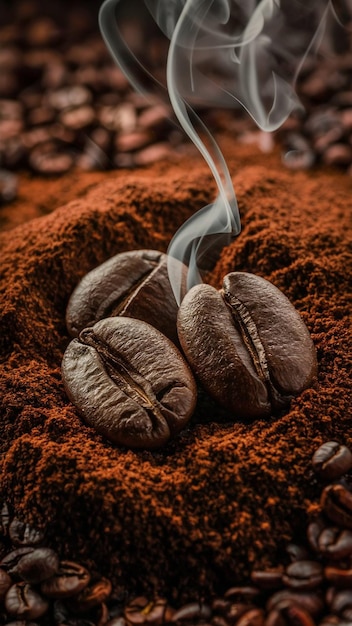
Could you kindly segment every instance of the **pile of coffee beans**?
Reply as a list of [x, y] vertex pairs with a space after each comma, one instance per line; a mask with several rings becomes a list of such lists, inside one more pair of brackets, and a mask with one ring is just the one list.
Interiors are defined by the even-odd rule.
[[116, 255], [85, 275], [72, 294], [67, 307], [66, 320], [68, 331], [74, 338], [66, 349], [62, 363], [63, 381], [68, 395], [86, 422], [114, 443], [135, 448], [156, 448], [165, 444], [189, 422], [196, 405], [197, 391], [194, 375], [211, 397], [229, 412], [229, 419], [267, 417], [286, 408], [294, 397], [310, 386], [317, 373], [316, 351], [308, 330], [299, 314], [283, 293], [264, 278], [245, 272], [234, 272], [225, 276], [221, 291], [207, 284], [196, 285], [187, 293], [178, 307], [170, 281], [168, 269], [175, 273], [182, 292], [186, 289], [187, 267], [182, 263], [156, 250], [135, 250]]
[[285, 562], [270, 570], [253, 571], [249, 580], [226, 590], [224, 594], [188, 603], [178, 608], [173, 606], [163, 597], [148, 598], [140, 596], [123, 600], [115, 598], [111, 582], [79, 563], [61, 560], [53, 550], [45, 546], [44, 535], [11, 515], [7, 506], [3, 505], [0, 518], [0, 621], [7, 626], [158, 626], [162, 624], [173, 626], [352, 626], [352, 452], [345, 445], [332, 441], [322, 445], [313, 455], [312, 464], [320, 480], [333, 482], [325, 485], [321, 493], [320, 512], [310, 521], [304, 542], [287, 545]]

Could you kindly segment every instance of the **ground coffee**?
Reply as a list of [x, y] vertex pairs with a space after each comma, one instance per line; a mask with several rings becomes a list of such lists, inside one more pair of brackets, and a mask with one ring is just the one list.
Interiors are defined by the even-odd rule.
[[[351, 446], [350, 377], [351, 368], [347, 319], [350, 311], [350, 179], [327, 171], [306, 173], [284, 171], [277, 155], [260, 156], [254, 148], [221, 142], [234, 179], [243, 223], [242, 233], [223, 253], [209, 279], [218, 289], [225, 275], [234, 270], [253, 272], [271, 281], [287, 295], [307, 324], [318, 352], [318, 382], [292, 402], [289, 412], [278, 418], [234, 423], [201, 393], [194, 417], [177, 439], [158, 452], [121, 451], [84, 424], [66, 395], [61, 381], [60, 362], [70, 340], [65, 325], [65, 313], [69, 297], [83, 275], [113, 255], [126, 250], [152, 248], [165, 251], [175, 230], [187, 217], [214, 197], [211, 178], [200, 160], [186, 158], [171, 166], [159, 165], [137, 174], [111, 175], [108, 180], [62, 208], [1, 235], [1, 304], [0, 335], [1, 365], [1, 497], [11, 504], [17, 516], [46, 531], [48, 547], [59, 551], [60, 557], [93, 566], [114, 582], [114, 593], [158, 587], [170, 597], [197, 598], [211, 589], [225, 588], [245, 579], [252, 569], [276, 565], [287, 541], [300, 533], [319, 496], [319, 485], [312, 472], [307, 471], [313, 451], [324, 441], [331, 439]], [[56, 205], [66, 184], [52, 182]], [[38, 212], [45, 212], [45, 199], [34, 198]]]

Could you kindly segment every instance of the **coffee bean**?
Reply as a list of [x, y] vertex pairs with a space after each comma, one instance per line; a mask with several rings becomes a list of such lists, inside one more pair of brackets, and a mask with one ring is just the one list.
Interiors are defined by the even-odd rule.
[[109, 580], [105, 578], [102, 578], [94, 582], [92, 582], [76, 595], [67, 600], [68, 605], [74, 612], [83, 613], [104, 603], [109, 597], [111, 593], [112, 586]]
[[62, 365], [63, 378], [68, 395], [80, 411], [84, 419], [100, 433], [115, 443], [138, 448], [156, 448], [166, 443], [170, 437], [175, 436], [187, 423], [192, 414], [196, 400], [196, 386], [192, 375], [186, 363], [174, 345], [156, 329], [142, 321], [123, 317], [105, 319], [82, 331], [77, 339], [72, 340], [65, 353]]
[[293, 562], [299, 560], [304, 560], [308, 558], [308, 553], [307, 549], [302, 546], [293, 543], [289, 543], [286, 547], [286, 552], [290, 558], [291, 562]]
[[86, 105], [77, 107], [64, 110], [60, 115], [60, 120], [63, 125], [71, 129], [76, 130], [81, 130], [88, 127], [94, 123], [95, 119], [95, 114], [94, 110], [91, 106]]
[[32, 553], [34, 550], [34, 548], [30, 546], [26, 546], [24, 547], [18, 548], [12, 551], [4, 556], [0, 563], [0, 567], [10, 575], [10, 576], [19, 577], [18, 569], [18, 565], [21, 561], [22, 557]]
[[86, 88], [82, 86], [76, 86], [68, 87], [49, 93], [47, 97], [48, 103], [50, 106], [56, 109], [61, 110], [71, 107], [75, 107], [82, 106], [87, 104], [91, 102], [92, 97], [90, 91]]
[[49, 142], [36, 146], [31, 152], [29, 158], [29, 163], [33, 170], [38, 174], [51, 176], [52, 175], [62, 175], [68, 172], [73, 165], [73, 158], [71, 154], [67, 152], [60, 152], [57, 145], [53, 142]]
[[319, 537], [319, 548], [323, 556], [325, 556], [332, 560], [337, 560], [352, 556], [352, 531], [348, 530], [344, 530], [334, 527], [329, 527], [322, 531]]
[[57, 572], [50, 578], [41, 583], [41, 590], [43, 594], [49, 598], [60, 599], [68, 598], [78, 594], [90, 583], [90, 575], [87, 569], [79, 564], [69, 561], [61, 561]]
[[270, 570], [265, 571], [261, 571], [257, 570], [252, 572], [251, 577], [252, 582], [256, 585], [261, 589], [276, 589], [282, 586], [282, 572], [276, 570], [268, 571]]
[[190, 620], [197, 620], [199, 619], [204, 620], [208, 620], [211, 615], [211, 610], [209, 606], [203, 603], [193, 602], [185, 605], [176, 611], [173, 615], [171, 621], [172, 623], [177, 622], [186, 622]]
[[340, 527], [343, 527], [347, 529], [352, 529], [352, 493], [346, 489], [343, 485], [337, 484], [333, 484], [326, 487], [323, 491], [321, 497], [321, 506], [329, 519]]
[[202, 284], [192, 288], [184, 298], [179, 309], [177, 326], [180, 342], [189, 363], [207, 391], [219, 404], [232, 411], [235, 417], [252, 419], [269, 415], [287, 405], [292, 397], [298, 394], [312, 382], [317, 370], [315, 349], [305, 324], [286, 296], [273, 285], [264, 279], [249, 273], [234, 272], [225, 277], [221, 293], [209, 285]]
[[326, 165], [343, 165], [349, 166], [352, 162], [352, 147], [342, 143], [336, 143], [336, 144], [329, 146], [324, 152], [322, 157], [323, 161]]
[[294, 589], [307, 590], [313, 589], [321, 583], [323, 579], [323, 569], [321, 564], [315, 561], [299, 561], [290, 564], [287, 568], [282, 578], [284, 583], [289, 587]]
[[9, 530], [9, 526], [11, 518], [9, 509], [8, 505], [5, 503], [1, 505], [0, 514], [0, 535], [3, 537], [7, 537], [8, 535]]
[[10, 202], [16, 198], [18, 189], [18, 179], [16, 175], [7, 170], [0, 169], [0, 204], [3, 202]]
[[152, 145], [147, 147], [142, 150], [138, 151], [135, 155], [134, 159], [137, 166], [146, 166], [159, 161], [172, 158], [174, 157], [174, 151], [172, 150], [167, 142], [157, 142]]
[[348, 609], [352, 609], [352, 590], [351, 588], [348, 590], [339, 591], [334, 594], [331, 605], [331, 610], [339, 614]]
[[37, 548], [21, 557], [17, 565], [16, 572], [25, 582], [35, 583], [39, 583], [49, 578], [55, 574], [59, 566], [59, 560], [57, 554], [52, 549], [46, 548]]
[[273, 594], [267, 602], [267, 610], [269, 611], [284, 606], [293, 605], [302, 607], [307, 612], [314, 617], [320, 615], [324, 608], [324, 604], [321, 596], [318, 590], [316, 592], [298, 591], [290, 589], [283, 589]]
[[12, 580], [10, 576], [5, 570], [0, 568], [0, 602], [3, 602], [4, 599], [8, 590], [11, 586], [13, 584]]
[[5, 607], [9, 614], [17, 618], [32, 619], [36, 619], [45, 614], [48, 609], [48, 602], [33, 589], [28, 583], [20, 582], [12, 586], [8, 591], [5, 598]]
[[[113, 257], [90, 272], [85, 276], [73, 292], [67, 307], [66, 318], [67, 327], [71, 336], [77, 336], [82, 329], [93, 324], [97, 321], [109, 316], [122, 316], [133, 317], [149, 323], [177, 343], [176, 321], [178, 308], [170, 283], [168, 273], [168, 257], [160, 252], [152, 250], [139, 250], [119, 254]], [[173, 266], [180, 271], [186, 281], [187, 268], [175, 260], [169, 259]]]
[[[141, 596], [136, 598], [125, 607], [124, 612], [124, 617], [127, 623], [131, 625], [144, 624], [160, 624], [164, 623], [166, 614], [168, 608], [166, 600], [160, 598], [150, 602], [146, 597]], [[170, 614], [167, 618], [171, 618]]]
[[14, 545], [19, 546], [38, 546], [43, 542], [44, 538], [43, 533], [37, 529], [33, 528], [28, 524], [19, 520], [20, 519], [14, 518], [11, 522], [9, 526], [9, 535], [11, 540]]
[[294, 605], [289, 605], [287, 606], [283, 606], [279, 609], [275, 609], [271, 611], [265, 623], [266, 626], [315, 626], [314, 620], [312, 618], [305, 610], [298, 606]]
[[257, 608], [252, 608], [244, 613], [236, 622], [236, 626], [264, 626], [264, 610]]
[[329, 566], [324, 568], [324, 576], [327, 581], [332, 584], [338, 587], [342, 587], [352, 589], [352, 569], [343, 569], [336, 567]]
[[327, 480], [333, 480], [348, 472], [352, 467], [352, 452], [345, 446], [333, 441], [331, 441], [323, 444], [313, 455], [312, 462], [314, 470], [322, 477]]
[[249, 586], [235, 586], [228, 589], [224, 594], [224, 598], [232, 601], [233, 602], [251, 602], [260, 594], [260, 590], [256, 587], [248, 585]]
[[291, 169], [310, 169], [315, 162], [315, 155], [308, 141], [304, 137], [297, 133], [290, 133], [285, 139], [285, 151], [283, 155], [283, 161], [285, 165]]

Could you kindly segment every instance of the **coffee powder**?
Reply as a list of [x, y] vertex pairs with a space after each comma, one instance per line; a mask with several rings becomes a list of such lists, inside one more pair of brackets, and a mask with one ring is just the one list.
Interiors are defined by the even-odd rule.
[[307, 324], [318, 352], [318, 381], [298, 397], [283, 415], [250, 423], [234, 422], [202, 393], [190, 425], [172, 442], [158, 452], [125, 450], [115, 446], [84, 424], [64, 392], [60, 370], [61, 358], [69, 340], [65, 324], [65, 310], [71, 293], [83, 275], [113, 255], [128, 249], [151, 248], [165, 251], [172, 235], [185, 219], [208, 202], [214, 191], [208, 170], [198, 160], [186, 158], [171, 166], [161, 164], [144, 171], [122, 176], [113, 174], [79, 198], [39, 219], [32, 220], [1, 235], [1, 309], [0, 334], [1, 362], [1, 497], [9, 502], [19, 517], [46, 531], [47, 545], [59, 552], [60, 557], [92, 565], [114, 582], [114, 593], [158, 590], [171, 598], [192, 598], [242, 582], [252, 569], [274, 566], [288, 541], [301, 533], [319, 495], [320, 486], [312, 471], [307, 471], [313, 451], [326, 439], [352, 445], [349, 401], [351, 362], [348, 326], [351, 257], [349, 212], [351, 179], [328, 171], [305, 173], [283, 171], [278, 155], [260, 156], [250, 147], [223, 142], [239, 201], [243, 231], [224, 252], [208, 280], [219, 288], [224, 276], [232, 270], [253, 272], [271, 281], [288, 296]]

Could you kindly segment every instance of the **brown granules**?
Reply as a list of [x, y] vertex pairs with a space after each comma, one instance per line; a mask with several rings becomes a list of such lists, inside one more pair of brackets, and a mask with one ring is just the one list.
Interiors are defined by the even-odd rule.
[[304, 530], [308, 513], [319, 496], [319, 485], [309, 468], [312, 452], [326, 439], [352, 444], [350, 392], [351, 355], [348, 330], [350, 265], [350, 209], [351, 179], [328, 172], [296, 173], [285, 171], [275, 155], [259, 156], [253, 148], [227, 145], [226, 154], [234, 180], [242, 217], [242, 233], [223, 254], [210, 280], [219, 287], [224, 274], [234, 269], [258, 273], [282, 289], [300, 311], [311, 332], [318, 351], [319, 375], [317, 383], [295, 400], [287, 413], [275, 419], [235, 424], [201, 394], [199, 406], [189, 428], [159, 453], [119, 450], [85, 426], [66, 397], [61, 381], [60, 362], [68, 339], [64, 321], [66, 303], [76, 283], [88, 271], [119, 251], [144, 247], [165, 250], [177, 227], [194, 211], [210, 201], [214, 188], [207, 169], [197, 158], [117, 177], [114, 173], [82, 197], [46, 216], [2, 234], [0, 343], [1, 349], [1, 498], [10, 502], [19, 516], [45, 529], [49, 542], [62, 556], [86, 562], [114, 580], [116, 590], [131, 592], [156, 587], [169, 597], [198, 597], [213, 589], [222, 589], [246, 578], [252, 569], [276, 564], [287, 542]]

